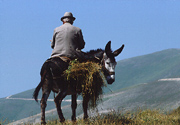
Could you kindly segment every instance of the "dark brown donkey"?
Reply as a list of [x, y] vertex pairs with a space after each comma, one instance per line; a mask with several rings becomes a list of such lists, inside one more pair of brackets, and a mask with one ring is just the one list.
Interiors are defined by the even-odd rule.
[[[74, 82], [69, 88], [68, 84], [69, 85], [65, 79], [62, 75], [64, 70], [68, 69], [68, 64], [60, 59], [61, 58], [51, 58], [53, 59], [49, 59], [42, 65], [40, 76], [41, 74], [41, 80], [39, 84], [36, 88], [33, 96], [36, 101], [38, 101], [37, 97], [40, 90], [42, 88], [41, 109], [41, 124], [45, 124], [45, 109], [47, 104], [47, 100], [51, 91], [52, 91], [58, 94], [57, 95], [54, 100], [57, 110], [60, 121], [60, 122], [64, 122], [65, 120], [61, 108], [61, 103], [64, 98], [68, 95], [72, 95], [72, 105], [71, 103], [72, 111], [72, 116], [71, 118], [74, 122], [76, 119], [77, 95], [78, 93], [75, 86], [77, 85], [76, 81], [72, 81]], [[111, 50], [111, 41], [109, 41], [106, 46], [104, 50], [100, 49], [88, 52], [85, 54], [88, 56], [92, 59], [93, 57], [94, 61], [97, 61], [101, 66], [102, 64], [102, 69], [108, 84], [112, 84], [115, 80], [115, 70], [116, 62], [115, 57], [119, 55], [125, 46], [123, 44], [120, 48], [113, 52]], [[84, 119], [87, 119], [88, 117], [87, 111], [88, 107], [89, 98], [87, 97], [83, 97], [83, 104], [82, 102], [84, 114]]]

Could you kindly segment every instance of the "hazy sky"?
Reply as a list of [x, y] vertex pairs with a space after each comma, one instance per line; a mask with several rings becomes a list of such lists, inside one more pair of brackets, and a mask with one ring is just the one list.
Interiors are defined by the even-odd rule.
[[50, 47], [50, 41], [52, 38], [54, 28], [55, 28], [63, 24], [60, 19], [66, 11], [71, 11], [76, 18], [74, 25], [82, 29], [82, 30], [86, 43], [84, 51], [87, 51], [91, 49], [104, 48], [105, 44], [110, 40], [112, 41], [112, 49], [114, 50], [119, 48], [122, 44], [126, 44], [124, 50], [117, 58], [118, 61], [124, 59], [155, 52], [171, 48], [180, 48], [180, 0], [0, 0], [0, 62], [0, 98], [4, 97], [30, 89], [35, 88], [38, 84], [40, 80], [40, 74], [39, 76], [40, 69], [45, 60], [50, 57], [52, 50]]

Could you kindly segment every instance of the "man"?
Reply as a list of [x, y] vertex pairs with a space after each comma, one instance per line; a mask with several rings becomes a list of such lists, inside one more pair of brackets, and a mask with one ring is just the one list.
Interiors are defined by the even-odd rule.
[[80, 50], [84, 48], [85, 44], [82, 33], [81, 29], [77, 27], [73, 26], [73, 23], [76, 18], [75, 18], [71, 12], [66, 12], [62, 18], [61, 19], [61, 20], [63, 23], [64, 24], [59, 27], [55, 28], [53, 36], [51, 43], [51, 46], [53, 49], [51, 56], [51, 57], [55, 57], [59, 56], [63, 58], [64, 57], [66, 57], [72, 59], [78, 58], [80, 51], [76, 51], [79, 50]]

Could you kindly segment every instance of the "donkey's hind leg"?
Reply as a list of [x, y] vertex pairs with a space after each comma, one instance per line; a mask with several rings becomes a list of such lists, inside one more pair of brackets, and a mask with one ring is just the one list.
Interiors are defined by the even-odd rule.
[[47, 105], [47, 100], [49, 96], [50, 92], [51, 91], [43, 88], [42, 89], [42, 93], [41, 106], [41, 124], [46, 124], [45, 119], [45, 109]]
[[57, 111], [60, 121], [60, 122], [64, 122], [65, 120], [65, 119], [62, 112], [61, 107], [61, 103], [63, 99], [64, 99], [67, 94], [67, 92], [66, 91], [62, 91], [58, 93], [54, 100], [54, 101], [56, 105]]

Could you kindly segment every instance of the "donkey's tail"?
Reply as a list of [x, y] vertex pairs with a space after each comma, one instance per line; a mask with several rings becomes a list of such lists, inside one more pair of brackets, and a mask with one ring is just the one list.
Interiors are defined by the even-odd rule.
[[38, 98], [37, 100], [39, 92], [43, 84], [42, 80], [36, 88], [33, 94], [33, 98], [34, 98], [36, 102], [38, 102]]
[[35, 89], [33, 94], [33, 98], [34, 98], [36, 102], [38, 102], [38, 98], [37, 100], [39, 92], [45, 80], [45, 77], [47, 72], [46, 69], [41, 77], [41, 80], [37, 87]]

